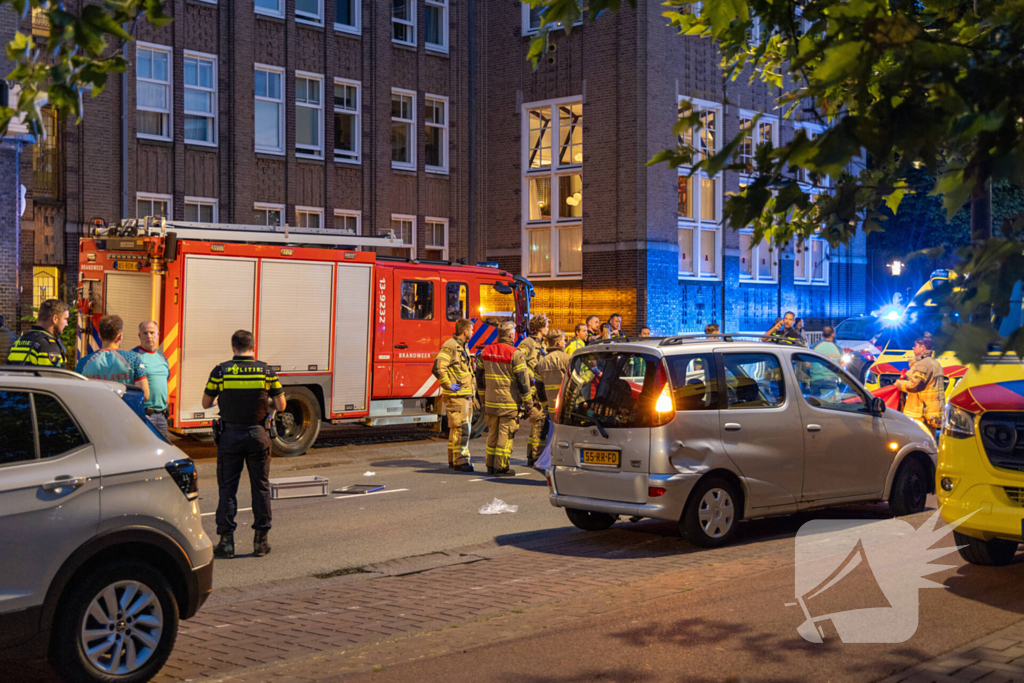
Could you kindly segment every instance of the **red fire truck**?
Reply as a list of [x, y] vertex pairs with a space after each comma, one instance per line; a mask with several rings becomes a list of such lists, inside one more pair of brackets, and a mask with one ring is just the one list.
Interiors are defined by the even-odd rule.
[[139, 322], [151, 319], [160, 323], [163, 350], [169, 362], [169, 425], [179, 435], [209, 432], [218, 409], [202, 409], [201, 398], [211, 368], [230, 357], [230, 336], [238, 328], [254, 332], [257, 357], [274, 367], [286, 391], [287, 410], [276, 415], [275, 455], [303, 455], [316, 439], [322, 423], [358, 423], [374, 426], [420, 423], [437, 427], [443, 413], [439, 385], [430, 372], [434, 358], [460, 316], [477, 321], [471, 345], [475, 352], [495, 339], [500, 321], [513, 319], [521, 336], [528, 320], [532, 287], [526, 279], [497, 269], [496, 264], [462, 265], [446, 261], [405, 258], [381, 253], [404, 253], [402, 241], [392, 235], [368, 237], [333, 234], [323, 230], [164, 221], [150, 218], [96, 226], [80, 242], [78, 354], [100, 347], [96, 324], [104, 314], [119, 314], [125, 322], [125, 347], [131, 347]]

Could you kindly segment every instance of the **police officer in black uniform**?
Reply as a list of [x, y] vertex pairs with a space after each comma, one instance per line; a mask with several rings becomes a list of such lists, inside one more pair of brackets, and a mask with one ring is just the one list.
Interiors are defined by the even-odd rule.
[[28, 365], [62, 367], [66, 364], [66, 351], [60, 337], [68, 324], [69, 316], [69, 306], [58, 299], [47, 299], [40, 306], [36, 323], [13, 344], [9, 353], [7, 363], [11, 365]]
[[255, 358], [253, 333], [240, 329], [231, 336], [233, 359], [216, 366], [211, 373], [203, 395], [202, 405], [205, 410], [218, 401], [220, 412], [219, 428], [215, 429], [218, 447], [217, 475], [219, 490], [216, 523], [220, 540], [214, 550], [215, 558], [234, 558], [234, 519], [237, 509], [237, 491], [243, 466], [248, 470], [254, 516], [254, 556], [261, 557], [271, 551], [267, 538], [271, 523], [271, 509], [269, 479], [271, 441], [266, 426], [268, 418], [268, 398], [276, 410], [283, 411], [286, 406], [283, 389], [273, 369]]

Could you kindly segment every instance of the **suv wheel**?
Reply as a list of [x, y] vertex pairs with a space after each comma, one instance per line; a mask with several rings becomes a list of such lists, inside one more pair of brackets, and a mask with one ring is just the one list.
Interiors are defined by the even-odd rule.
[[570, 508], [566, 508], [566, 512], [569, 519], [573, 525], [582, 530], [589, 531], [601, 531], [610, 528], [618, 519], [616, 515], [605, 513], [575, 509]]
[[735, 534], [740, 515], [739, 506], [739, 495], [733, 484], [722, 478], [712, 477], [703, 480], [694, 488], [680, 522], [680, 529], [685, 539], [697, 546], [708, 548], [720, 547], [729, 543]]
[[985, 541], [954, 531], [954, 541], [958, 547], [958, 551], [962, 558], [972, 564], [986, 566], [1004, 566], [1010, 564], [1013, 560], [1017, 550], [1018, 544], [1012, 541], [1001, 539], [993, 539]]
[[924, 511], [926, 504], [928, 488], [927, 483], [927, 475], [924, 467], [915, 457], [911, 457], [900, 466], [893, 483], [889, 501], [890, 511], [895, 518]]
[[55, 621], [49, 661], [63, 681], [94, 681], [100, 683], [132, 683], [148, 681], [159, 671], [170, 655], [177, 635], [178, 607], [167, 579], [146, 564], [131, 562], [106, 565], [80, 583], [61, 604]]

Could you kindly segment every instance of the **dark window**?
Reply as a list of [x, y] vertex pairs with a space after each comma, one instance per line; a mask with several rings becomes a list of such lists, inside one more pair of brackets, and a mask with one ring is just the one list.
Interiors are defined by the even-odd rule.
[[446, 316], [448, 321], [453, 321], [463, 318], [468, 318], [468, 288], [466, 284], [460, 283], [447, 283], [446, 288]]
[[28, 460], [32, 460], [36, 458], [31, 408], [29, 394], [25, 392], [9, 391], [0, 391], [0, 444], [4, 444], [0, 451], [0, 464], [5, 464]]
[[43, 394], [33, 394], [35, 406], [37, 427], [39, 435], [40, 457], [45, 458], [59, 456], [84, 444], [86, 440], [61, 403], [51, 396]]
[[402, 281], [401, 318], [408, 320], [432, 320], [434, 316], [433, 301], [433, 283], [425, 281]]
[[667, 359], [673, 391], [674, 404], [677, 411], [713, 410], [718, 408], [717, 375], [712, 355], [679, 355], [667, 357]]
[[665, 376], [658, 358], [652, 355], [615, 352], [578, 353], [573, 355], [564, 396], [564, 404], [557, 418], [560, 423], [580, 427], [590, 425], [597, 421], [607, 428], [629, 428], [649, 426], [657, 398], [664, 386]]
[[803, 396], [808, 405], [819, 408], [845, 412], [870, 414], [869, 404], [865, 395], [855, 387], [853, 380], [834, 364], [819, 357], [797, 353], [792, 359], [794, 371]]
[[723, 354], [728, 403], [728, 407], [736, 409], [765, 408], [775, 408], [783, 405], [785, 398], [784, 381], [780, 364], [776, 356], [771, 354], [752, 353], [748, 354]]

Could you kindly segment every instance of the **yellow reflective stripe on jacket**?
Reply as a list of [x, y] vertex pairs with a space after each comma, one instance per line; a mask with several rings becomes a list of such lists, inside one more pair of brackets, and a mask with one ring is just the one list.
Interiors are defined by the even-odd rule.
[[225, 378], [222, 386], [222, 390], [241, 389], [254, 389], [261, 390], [267, 388], [267, 383], [265, 379], [239, 379]]

